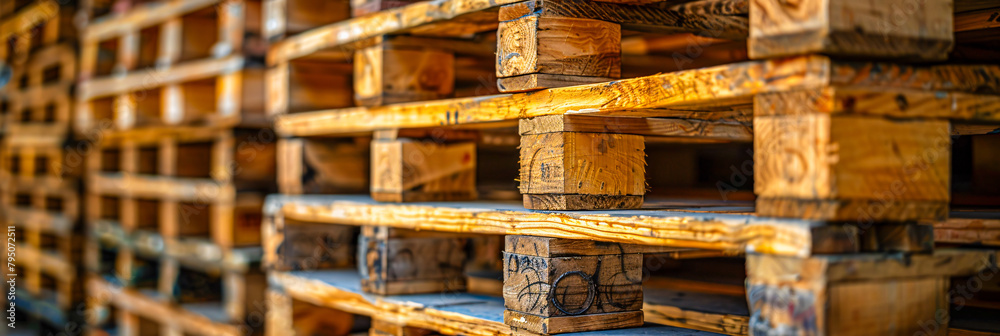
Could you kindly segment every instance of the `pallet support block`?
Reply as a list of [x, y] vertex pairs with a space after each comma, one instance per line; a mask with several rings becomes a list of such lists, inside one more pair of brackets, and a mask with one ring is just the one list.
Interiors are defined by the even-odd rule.
[[847, 0], [812, 0], [800, 1], [765, 0], [750, 2], [750, 28], [748, 45], [750, 58], [759, 59], [818, 53], [841, 56], [868, 57], [891, 59], [934, 61], [945, 60], [954, 45], [952, 0], [932, 0], [920, 1], [898, 0], [867, 2]]
[[[568, 132], [564, 130], [573, 129], [569, 119], [557, 115], [520, 120], [520, 188], [526, 208], [542, 210], [618, 209], [637, 208], [641, 206], [645, 192], [645, 149], [643, 136], [627, 134], [580, 132]], [[614, 127], [607, 127], [604, 132], [610, 132]]]
[[950, 126], [947, 120], [921, 119], [892, 119], [881, 116], [863, 115], [866, 107], [854, 106], [853, 100], [798, 99], [806, 96], [780, 94], [756, 96], [754, 107], [754, 156], [755, 192], [758, 196], [756, 210], [758, 215], [836, 221], [852, 221], [864, 226], [879, 222], [904, 222], [928, 219], [942, 219], [946, 217], [950, 198], [950, 163], [951, 149]]
[[475, 181], [476, 149], [475, 139], [478, 135], [473, 131], [459, 131], [447, 130], [423, 132], [418, 130], [377, 131], [371, 145], [371, 193], [374, 200], [384, 202], [452, 201], [472, 200], [477, 197]]
[[466, 259], [466, 239], [439, 233], [410, 231], [381, 226], [364, 226], [359, 237], [358, 250], [358, 265], [361, 276], [362, 289], [367, 292], [384, 295], [410, 294], [461, 291], [466, 290], [466, 279], [464, 275], [464, 267]]
[[432, 330], [406, 326], [407, 325], [379, 318], [372, 318], [371, 323], [371, 327], [369, 331], [369, 336], [425, 336], [438, 334]]
[[291, 221], [279, 216], [270, 218], [265, 226], [269, 232], [265, 235], [264, 254], [263, 261], [265, 269], [275, 271], [288, 271], [329, 269], [353, 266], [355, 248], [354, 241], [357, 231], [354, 226], [321, 224]]
[[978, 274], [982, 276], [997, 273], [997, 257], [994, 251], [959, 251], [938, 251], [931, 255], [914, 255], [907, 257], [890, 254], [867, 254], [816, 256], [803, 258], [752, 254], [747, 256], [747, 293], [751, 315], [749, 325], [751, 335], [943, 335], [947, 333], [949, 314], [949, 276]]
[[503, 295], [505, 304], [504, 323], [515, 329], [544, 334], [552, 334], [636, 327], [643, 325], [642, 300], [642, 253], [625, 253], [625, 248], [621, 244], [542, 237], [508, 235], [505, 242]]
[[[501, 6], [500, 15], [501, 21], [498, 28], [497, 65], [496, 71], [498, 87], [501, 92], [516, 92], [608, 81], [619, 78], [621, 74], [621, 28], [619, 24], [594, 19], [551, 16], [543, 16], [541, 8], [536, 13], [520, 16], [519, 12], [523, 6], [515, 5]], [[539, 6], [548, 6], [548, 3], [541, 2]], [[514, 19], [504, 20], [505, 16]], [[574, 4], [562, 4], [570, 7]]]
[[431, 100], [450, 97], [454, 91], [455, 72], [454, 65], [454, 56], [451, 52], [410, 46], [399, 46], [386, 39], [374, 45], [357, 50], [354, 54], [354, 88], [356, 105], [365, 106], [377, 106], [394, 103]]

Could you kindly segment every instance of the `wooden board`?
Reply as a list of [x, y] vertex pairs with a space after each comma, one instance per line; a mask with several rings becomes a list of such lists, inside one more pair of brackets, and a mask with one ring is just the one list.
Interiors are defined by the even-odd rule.
[[855, 232], [842, 226], [829, 226], [825, 223], [801, 220], [759, 218], [748, 214], [714, 213], [709, 209], [674, 209], [666, 211], [625, 210], [593, 212], [549, 211], [529, 211], [516, 204], [495, 202], [470, 202], [424, 203], [405, 205], [376, 203], [365, 197], [339, 196], [281, 196], [271, 195], [265, 207], [265, 213], [279, 214], [289, 219], [321, 223], [358, 225], [386, 225], [406, 229], [493, 234], [514, 234], [576, 239], [589, 239], [612, 242], [729, 251], [739, 253], [746, 251], [787, 255], [809, 255], [815, 249], [828, 249], [829, 253], [857, 251], [857, 247], [849, 244]]
[[[834, 61], [822, 56], [806, 56], [788, 59], [744, 62], [693, 70], [688, 70], [605, 83], [549, 89], [527, 94], [514, 94], [397, 104], [382, 107], [341, 109], [280, 116], [276, 121], [276, 131], [283, 136], [305, 136], [325, 134], [348, 134], [379, 129], [429, 127], [449, 125], [467, 125], [553, 115], [580, 113], [622, 116], [680, 116], [697, 119], [702, 113], [711, 115], [721, 106], [750, 105], [754, 94], [795, 91], [833, 86], [913, 92], [913, 89], [943, 91], [938, 102], [958, 100], [944, 110], [928, 108], [910, 117], [934, 111], [929, 117], [986, 121], [998, 119], [995, 113], [970, 114], [966, 107], [996, 100], [999, 87], [996, 83], [1000, 69], [995, 66], [960, 66], [956, 65], [919, 67], [880, 63]], [[699, 112], [705, 109], [713, 112]]]

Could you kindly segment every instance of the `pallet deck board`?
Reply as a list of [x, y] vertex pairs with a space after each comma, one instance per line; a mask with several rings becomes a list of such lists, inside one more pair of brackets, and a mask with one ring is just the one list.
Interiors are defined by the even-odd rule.
[[271, 195], [264, 214], [281, 212], [286, 219], [341, 224], [366, 225], [386, 225], [400, 228], [488, 234], [506, 234], [533, 235], [575, 239], [591, 239], [604, 241], [685, 248], [698, 248], [739, 253], [746, 251], [805, 256], [811, 251], [811, 227], [824, 225], [824, 222], [787, 219], [758, 218], [749, 214], [713, 213], [708, 209], [694, 209], [701, 212], [689, 212], [682, 208], [663, 211], [633, 210], [591, 211], [537, 211], [524, 209], [521, 204], [513, 202], [451, 202], [400, 204], [378, 203], [365, 196], [283, 196]]
[[[294, 298], [315, 304], [364, 315], [396, 318], [410, 326], [435, 330], [452, 330], [461, 334], [476, 335], [511, 335], [515, 333], [503, 321], [503, 298], [469, 293], [422, 294], [414, 295], [382, 296], [361, 292], [359, 275], [354, 270], [324, 270], [319, 271], [275, 272], [270, 277], [271, 284], [283, 289]], [[562, 334], [576, 336], [660, 335], [685, 335], [696, 336], [719, 335], [715, 333], [651, 324], [638, 328]]]
[[[620, 116], [681, 116], [697, 119], [700, 113], [710, 114], [752, 104], [754, 95], [765, 93], [790, 92], [838, 87], [884, 90], [891, 87], [900, 94], [912, 95], [930, 104], [942, 104], [943, 109], [926, 110], [918, 113], [933, 113], [932, 117], [986, 121], [999, 120], [1000, 66], [945, 66], [919, 67], [880, 63], [834, 61], [824, 56], [804, 56], [775, 60], [751, 61], [609, 82], [549, 89], [533, 92], [396, 104], [378, 107], [359, 107], [280, 115], [275, 122], [277, 134], [285, 136], [302, 136], [346, 134], [384, 129], [451, 126], [504, 121], [550, 115], [587, 113]], [[878, 114], [898, 113], [888, 110], [871, 112]], [[862, 99], [882, 99], [878, 97], [858, 96]]]

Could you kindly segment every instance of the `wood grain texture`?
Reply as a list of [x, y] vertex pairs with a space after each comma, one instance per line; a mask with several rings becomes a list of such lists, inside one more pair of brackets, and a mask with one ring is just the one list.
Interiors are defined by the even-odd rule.
[[645, 191], [645, 171], [644, 144], [642, 136], [599, 133], [560, 132], [562, 133], [530, 134], [521, 136], [521, 154], [520, 191], [524, 194], [576, 194], [599, 195], [643, 195]]
[[[477, 202], [411, 205], [376, 203], [367, 198], [353, 197], [309, 196], [271, 197], [268, 207], [286, 218], [321, 223], [364, 225], [386, 225], [406, 229], [448, 232], [471, 232], [485, 234], [527, 235], [612, 242], [740, 252], [746, 251], [786, 255], [809, 255], [814, 248], [825, 244], [813, 243], [815, 228], [836, 228], [825, 223], [790, 219], [774, 219], [758, 218], [747, 214], [703, 213], [680, 211], [642, 211], [534, 212], [510, 203]], [[837, 239], [831, 232], [829, 236], [841, 241], [851, 235], [843, 229]], [[840, 254], [858, 250], [856, 246], [850, 249], [840, 249]], [[817, 236], [828, 235], [820, 232]]]
[[408, 139], [399, 140], [377, 140], [372, 142], [371, 179], [371, 191], [373, 196], [382, 201], [399, 202], [443, 200], [474, 200], [477, 194], [475, 186], [475, 167], [476, 157], [475, 142], [463, 142], [451, 144], [442, 144], [428, 140], [424, 141]]
[[[791, 116], [767, 116], [755, 117], [755, 193], [764, 198], [796, 198], [810, 200], [836, 200], [849, 199], [879, 201], [886, 207], [910, 207], [904, 204], [910, 201], [937, 203], [947, 203], [950, 198], [950, 135], [948, 122], [929, 120], [899, 121], [861, 116], [833, 116], [822, 114], [806, 114]], [[765, 212], [778, 206], [757, 210], [763, 216], [783, 216], [783, 214]], [[878, 212], [871, 216], [876, 220], [883, 219]], [[887, 211], [894, 214], [905, 210]]]
[[[1000, 66], [908, 66], [885, 63], [833, 61], [823, 56], [806, 56], [779, 60], [745, 62], [669, 73], [605, 83], [556, 88], [530, 93], [450, 99], [427, 102], [400, 104], [375, 108], [359, 108], [321, 111], [278, 117], [276, 124], [278, 134], [300, 136], [357, 132], [390, 128], [429, 127], [486, 123], [560, 114], [587, 113], [621, 116], [638, 115], [646, 116], [675, 115], [681, 109], [690, 118], [697, 118], [697, 112], [690, 111], [692, 107], [705, 108], [751, 104], [752, 96], [760, 93], [802, 91], [830, 85], [886, 89], [912, 89], [989, 94], [1000, 92]], [[962, 119], [960, 115], [948, 119]]]
[[621, 33], [618, 25], [599, 20], [555, 17], [542, 17], [538, 15], [528, 15], [512, 21], [501, 22], [498, 31], [497, 62], [496, 73], [497, 77], [506, 77], [537, 73], [580, 76], [616, 78], [620, 76], [621, 57], [620, 40]]
[[403, 102], [439, 99], [451, 96], [454, 90], [455, 72], [453, 53], [439, 50], [395, 47], [392, 43], [381, 43], [376, 45], [357, 50], [354, 55], [354, 87], [355, 103], [364, 106], [375, 106]]
[[670, 137], [684, 137], [688, 136], [702, 138], [724, 139], [736, 141], [752, 141], [752, 131], [749, 123], [726, 120], [713, 121], [679, 118], [648, 118], [610, 117], [583, 115], [554, 115], [519, 120], [519, 134], [523, 135], [562, 132], [610, 133]]
[[792, 3], [775, 0], [752, 0], [750, 4], [750, 29], [749, 50], [751, 58], [758, 59], [815, 53], [821, 53], [834, 55], [917, 60], [944, 60], [954, 44], [951, 1], [943, 0], [909, 3], [903, 0], [885, 1], [870, 3], [845, 0], [809, 0]]

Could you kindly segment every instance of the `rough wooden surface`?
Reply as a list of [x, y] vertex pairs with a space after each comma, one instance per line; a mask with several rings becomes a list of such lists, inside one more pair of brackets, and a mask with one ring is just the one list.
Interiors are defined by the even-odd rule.
[[[688, 70], [605, 83], [542, 90], [529, 94], [515, 94], [409, 103], [373, 108], [354, 108], [281, 116], [275, 121], [278, 134], [294, 136], [347, 133], [389, 128], [429, 127], [503, 121], [550, 115], [589, 113], [622, 116], [636, 115], [649, 116], [669, 116], [679, 114], [678, 110], [697, 106], [703, 108], [751, 104], [752, 96], [760, 93], [801, 91], [829, 86], [847, 86], [885, 90], [909, 90], [913, 89], [968, 93], [975, 92], [975, 96], [988, 98], [1000, 91], [1000, 68], [993, 66], [973, 66], [955, 65], [914, 67], [882, 63], [851, 62], [833, 61], [823, 56], [807, 56], [777, 60], [744, 62], [693, 70]], [[947, 118], [960, 120], [975, 117], [948, 106]], [[699, 114], [688, 109], [682, 112], [686, 118], [696, 118]], [[996, 113], [983, 116], [982, 121], [996, 120]], [[940, 101], [951, 101], [946, 92]]]
[[362, 275], [361, 286], [367, 292], [386, 295], [411, 294], [461, 291], [465, 290], [464, 266], [467, 256], [465, 250], [467, 243], [464, 238], [451, 237], [425, 233], [409, 232], [385, 226], [364, 226], [358, 240], [359, 271]]
[[396, 140], [379, 139], [372, 142], [371, 161], [371, 191], [374, 198], [379, 201], [396, 202], [463, 200], [474, 200], [477, 194], [475, 184], [476, 144], [472, 142], [440, 143], [430, 139], [411, 139], [405, 138]]
[[409, 205], [376, 203], [365, 197], [337, 196], [271, 196], [265, 208], [265, 213], [281, 213], [285, 218], [322, 223], [362, 225], [386, 225], [406, 229], [493, 234], [529, 235], [576, 239], [590, 239], [602, 241], [741, 252], [748, 251], [788, 255], [809, 255], [814, 247], [822, 245], [823, 240], [832, 238], [823, 233], [813, 236], [819, 226], [846, 233], [842, 227], [825, 225], [821, 222], [759, 218], [746, 214], [712, 213], [710, 208], [676, 208], [671, 211], [656, 212], [639, 210], [625, 211], [557, 212], [529, 211], [516, 204], [491, 202], [460, 202], [415, 204]]

